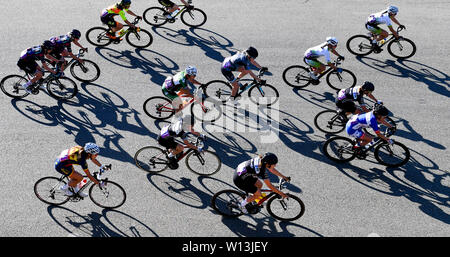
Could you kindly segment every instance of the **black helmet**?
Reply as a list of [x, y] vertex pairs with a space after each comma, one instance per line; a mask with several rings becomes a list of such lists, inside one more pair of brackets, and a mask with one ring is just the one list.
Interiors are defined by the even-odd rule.
[[377, 115], [382, 116], [388, 116], [389, 112], [389, 110], [385, 107], [382, 105], [378, 105], [374, 108], [373, 113], [373, 114], [377, 116]]
[[75, 29], [71, 30], [73, 31], [68, 32], [68, 35], [76, 39], [79, 39], [81, 36], [81, 32], [79, 30]]
[[262, 165], [266, 164], [273, 165], [278, 163], [278, 159], [276, 155], [270, 152], [267, 152], [262, 156], [262, 160], [261, 158]]
[[374, 91], [374, 87], [373, 83], [369, 82], [370, 81], [365, 81], [362, 86], [363, 87], [361, 87], [363, 91], [370, 91], [370, 92]]
[[121, 0], [120, 5], [123, 6], [129, 7], [131, 4], [131, 0]]
[[42, 45], [42, 48], [48, 50], [52, 49], [55, 45], [52, 41], [48, 40], [45, 40]]
[[258, 57], [258, 52], [254, 47], [250, 46], [246, 51], [247, 54], [254, 59]]

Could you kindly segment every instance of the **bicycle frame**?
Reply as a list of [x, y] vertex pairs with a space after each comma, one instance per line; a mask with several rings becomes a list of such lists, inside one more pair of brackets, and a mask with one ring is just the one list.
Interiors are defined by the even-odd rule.
[[[197, 150], [190, 148], [186, 151], [183, 151], [182, 153], [178, 155], [177, 160], [178, 161], [180, 161], [181, 160], [191, 152], [193, 151], [197, 151]], [[203, 146], [202, 142], [204, 141], [200, 141], [198, 137], [197, 137], [195, 142], [193, 142], [195, 146], [197, 146], [202, 145], [202, 148]], [[168, 160], [164, 160], [160, 162], [153, 162], [153, 164], [169, 164], [169, 162]], [[167, 159], [168, 157], [169, 149], [164, 149], [164, 152]], [[183, 144], [181, 144], [184, 146], [187, 146]], [[203, 162], [204, 161], [202, 159], [201, 162]], [[205, 163], [201, 163], [203, 164]]]
[[[391, 37], [387, 40], [386, 39], [384, 43], [380, 45], [380, 47], [384, 47], [383, 46], [388, 44], [390, 41], [395, 40], [395, 37], [392, 33], [388, 35]], [[402, 28], [398, 27], [397, 30], [397, 34], [399, 34], [399, 32], [403, 30]], [[376, 35], [372, 33], [371, 32], [372, 36], [372, 40], [373, 38], [374, 37], [378, 35]]]
[[[200, 104], [203, 111], [204, 112], [206, 113], [208, 110], [208, 108], [204, 106], [203, 101], [199, 101], [198, 99], [195, 99], [196, 96], [193, 97], [195, 98], [190, 98], [190, 100], [185, 103], [183, 102], [182, 106], [178, 111], [178, 112], [182, 110], [191, 104], [195, 101], [199, 104]], [[158, 112], [164, 112], [165, 110], [169, 112], [175, 112], [175, 109], [174, 109], [172, 104], [171, 104], [172, 106], [168, 106], [167, 104], [165, 105], [158, 106]], [[190, 96], [184, 95], [179, 95], [179, 97], [185, 98]], [[202, 90], [204, 90], [203, 87]], [[172, 101], [170, 102], [172, 103]]]
[[[278, 194], [270, 189], [260, 189], [261, 193], [269, 193], [257, 202], [255, 206], [261, 207], [266, 200], [270, 199], [273, 195], [277, 195]], [[282, 179], [281, 177], [279, 180], [279, 183], [278, 188], [281, 192], [283, 184], [287, 182]], [[248, 196], [248, 193], [247, 194]]]
[[[241, 96], [242, 92], [243, 93], [254, 86], [257, 86], [259, 91], [260, 91], [263, 96], [264, 94], [264, 93], [260, 86], [260, 82], [259, 84], [256, 80], [253, 80], [253, 81], [247, 84], [244, 84], [242, 88], [240, 86], [238, 92], [236, 96]], [[264, 72], [265, 71], [260, 71], [257, 76], [259, 78], [261, 78], [263, 76]], [[231, 83], [230, 84], [231, 86]]]
[[[327, 74], [331, 71], [334, 70], [332, 67], [329, 67], [328, 69], [319, 74], [319, 76], [317, 77], [320, 81], [320, 77], [321, 78]], [[338, 57], [334, 62], [334, 66], [338, 67], [341, 63], [341, 59]], [[308, 69], [312, 70], [312, 67], [307, 63], [305, 59], [307, 58], [302, 59], [304, 60], [305, 64], [307, 64]], [[313, 81], [313, 79], [309, 77], [307, 78], [311, 81]]]

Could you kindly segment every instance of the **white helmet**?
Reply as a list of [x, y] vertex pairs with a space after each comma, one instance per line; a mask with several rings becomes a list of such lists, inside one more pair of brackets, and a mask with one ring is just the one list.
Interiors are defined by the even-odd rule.
[[338, 42], [337, 38], [333, 37], [327, 37], [326, 40], [327, 43], [333, 45], [333, 46], [337, 46]]
[[100, 148], [94, 143], [86, 143], [84, 147], [85, 152], [89, 153], [90, 154], [98, 154], [100, 152]]
[[399, 10], [398, 7], [390, 5], [389, 7], [388, 5], [387, 11], [390, 13], [397, 14]]
[[188, 66], [185, 70], [185, 71], [188, 75], [195, 76], [197, 75], [197, 68], [193, 66]]

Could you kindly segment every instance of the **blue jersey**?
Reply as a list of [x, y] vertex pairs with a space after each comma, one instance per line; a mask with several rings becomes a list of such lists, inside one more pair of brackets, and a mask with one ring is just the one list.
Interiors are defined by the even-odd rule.
[[41, 46], [35, 46], [30, 48], [29, 48], [21, 52], [20, 59], [27, 60], [39, 61], [44, 61], [44, 53]]
[[222, 67], [230, 71], [235, 71], [238, 67], [243, 66], [247, 70], [249, 69], [250, 61], [246, 54], [243, 52], [239, 52], [234, 55], [230, 57], [225, 58], [222, 65], [224, 66]]
[[346, 126], [346, 130], [349, 135], [355, 135], [358, 137], [360, 137], [356, 135], [362, 135], [359, 133], [354, 134], [356, 133], [354, 132], [359, 132], [364, 128], [370, 127], [375, 131], [373, 132], [378, 132], [379, 130], [378, 124], [375, 116], [372, 111], [367, 113], [365, 113], [357, 115], [352, 116], [352, 118], [347, 122]]

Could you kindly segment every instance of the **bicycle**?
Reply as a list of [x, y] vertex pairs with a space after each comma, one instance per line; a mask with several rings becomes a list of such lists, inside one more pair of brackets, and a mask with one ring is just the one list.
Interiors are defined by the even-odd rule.
[[136, 166], [145, 171], [154, 174], [164, 171], [169, 167], [171, 169], [178, 169], [178, 162], [182, 160], [186, 155], [185, 163], [188, 169], [195, 174], [203, 176], [210, 176], [216, 173], [220, 170], [222, 163], [218, 156], [215, 153], [205, 149], [204, 139], [197, 137], [195, 141], [190, 140], [193, 145], [204, 149], [200, 152], [189, 147], [187, 151], [184, 151], [176, 156], [177, 163], [172, 163], [168, 158], [169, 150], [153, 146], [147, 146], [140, 149], [135, 154], [134, 158]]
[[[315, 116], [314, 121], [315, 126], [321, 131], [328, 134], [336, 134], [342, 132], [345, 128], [349, 118], [345, 114], [345, 112], [338, 108], [337, 110], [328, 109], [320, 112]], [[396, 126], [395, 122], [389, 117], [385, 117], [385, 121], [392, 125], [392, 126]], [[376, 136], [371, 133], [364, 127], [364, 132], [372, 136]], [[375, 103], [372, 109], [370, 106], [369, 110], [371, 110], [376, 106], [380, 104]], [[356, 107], [363, 113], [364, 113], [361, 107]], [[379, 126], [383, 125], [384, 124], [379, 124]]]
[[[387, 49], [390, 55], [399, 59], [406, 59], [411, 57], [415, 54], [416, 50], [416, 45], [412, 40], [402, 37], [397, 40], [394, 35], [390, 34], [391, 36], [389, 39], [380, 44], [380, 48], [387, 45]], [[378, 53], [380, 52], [375, 52], [372, 43], [372, 39], [374, 36], [372, 33], [368, 33], [368, 35], [355, 35], [349, 38], [346, 44], [348, 51], [357, 56], [364, 56], [368, 55], [373, 52]], [[404, 29], [402, 27], [397, 27], [397, 34]], [[404, 54], [402, 53], [406, 50], [404, 49], [410, 49]]]
[[[182, 109], [186, 108], [189, 104], [191, 107], [191, 114], [198, 120], [205, 122], [213, 122], [220, 118], [222, 114], [222, 110], [219, 105], [213, 100], [208, 98], [201, 93], [205, 91], [205, 85], [200, 85], [201, 92], [198, 88], [194, 93], [194, 98], [192, 98], [183, 105]], [[175, 109], [172, 104], [172, 102], [169, 98], [161, 96], [154, 96], [149, 98], [144, 102], [143, 107], [145, 113], [150, 117], [157, 120], [165, 120], [171, 117], [176, 113]], [[179, 113], [182, 110], [178, 110]]]
[[[305, 206], [301, 199], [294, 195], [287, 193], [288, 197], [287, 199], [283, 199], [276, 193], [268, 189], [260, 189], [264, 193], [268, 193], [256, 203], [253, 201], [248, 209], [249, 214], [255, 214], [261, 211], [263, 207], [263, 203], [267, 201], [266, 208], [269, 214], [276, 219], [283, 221], [292, 221], [302, 217], [305, 211]], [[230, 189], [225, 189], [214, 194], [211, 200], [211, 207], [220, 214], [227, 217], [237, 217], [244, 214], [240, 208], [240, 204], [248, 195], [248, 193], [241, 191]], [[278, 188], [282, 191], [286, 186], [286, 181], [280, 178]]]
[[[126, 41], [132, 46], [139, 48], [144, 48], [149, 46], [153, 43], [153, 38], [151, 34], [146, 30], [138, 27], [135, 29], [131, 28], [127, 25], [123, 25], [128, 27], [122, 35], [119, 35], [117, 39], [112, 39], [106, 35], [109, 28], [101, 27], [94, 27], [89, 29], [86, 33], [86, 38], [88, 42], [96, 46], [103, 47], [113, 43], [117, 44], [121, 42], [122, 38], [125, 37]], [[132, 23], [132, 24], [136, 26], [140, 19], [136, 17]]]
[[[100, 75], [100, 69], [98, 65], [92, 61], [85, 59], [83, 59], [83, 63], [81, 63], [77, 60], [75, 59], [71, 59], [67, 64], [65, 67], [70, 67], [70, 72], [74, 78], [80, 81], [88, 83], [92, 82], [98, 79]], [[86, 50], [82, 49], [79, 49], [78, 54], [76, 55], [78, 58], [83, 57], [85, 52], [87, 52], [87, 47]], [[50, 60], [46, 59], [46, 61], [52, 64], [53, 66], [53, 64]], [[58, 68], [60, 65], [57, 64]]]
[[[356, 147], [356, 140], [345, 137], [335, 136], [328, 139], [323, 145], [323, 149], [325, 156], [333, 161], [340, 163], [348, 162], [356, 158], [363, 160], [368, 156], [368, 152], [372, 149], [374, 149], [374, 155], [376, 160], [383, 165], [390, 167], [398, 167], [403, 165], [408, 162], [410, 155], [409, 149], [401, 143], [394, 141], [392, 145], [391, 145], [377, 136], [374, 140], [365, 147]], [[384, 135], [388, 137], [394, 134], [391, 129], [387, 129]]]
[[[317, 81], [310, 77], [311, 68], [308, 64], [307, 67], [297, 65], [292, 65], [285, 69], [282, 75], [284, 82], [288, 85], [295, 88], [304, 88], [311, 84], [316, 85], [320, 84], [320, 78], [326, 75], [326, 80], [328, 85], [335, 90], [339, 90], [345, 88], [352, 87], [356, 85], [356, 76], [350, 70], [339, 68], [340, 72], [335, 70], [330, 67], [326, 70], [317, 76]], [[338, 57], [334, 62], [334, 66], [338, 67], [341, 63], [342, 58]], [[307, 65], [305, 58], [303, 60]]]
[[[83, 176], [83, 182], [87, 181], [79, 190], [79, 191], [71, 196], [67, 196], [64, 191], [59, 188], [68, 183], [69, 179], [66, 175], [62, 175], [60, 178], [50, 176], [39, 179], [34, 186], [34, 192], [38, 199], [49, 205], [58, 206], [70, 201], [75, 203], [84, 199], [78, 194], [89, 188], [89, 198], [99, 207], [107, 209], [114, 209], [123, 205], [126, 200], [126, 192], [118, 183], [111, 181], [107, 178], [103, 179], [101, 176], [106, 170], [101, 168], [99, 172], [94, 172], [93, 176], [101, 183], [92, 185], [92, 181], [87, 179], [87, 176]], [[111, 169], [111, 164], [106, 165], [106, 169]]]
[[[45, 86], [49, 95], [58, 100], [67, 100], [74, 97], [78, 92], [78, 88], [76, 83], [71, 79], [67, 77], [63, 76], [58, 77], [52, 74], [45, 77], [45, 73], [51, 73], [47, 71], [43, 71], [44, 74], [42, 78], [35, 83], [31, 84], [28, 88], [31, 92], [31, 94], [36, 95], [39, 93], [41, 88]], [[31, 80], [31, 78], [29, 74], [25, 72], [24, 76], [14, 74], [4, 77], [0, 82], [0, 87], [3, 93], [10, 97], [17, 99], [24, 98], [30, 94], [21, 86]]]
[[191, 5], [190, 6], [180, 5], [182, 7], [180, 11], [173, 17], [171, 19], [166, 17], [169, 13], [165, 9], [161, 7], [150, 7], [144, 11], [143, 16], [144, 21], [150, 25], [157, 27], [162, 26], [168, 22], [173, 24], [176, 20], [176, 16], [180, 16], [182, 22], [186, 25], [194, 28], [202, 26], [207, 20], [207, 16], [205, 12], [200, 9], [195, 7]]
[[[239, 85], [239, 90], [236, 97], [241, 96], [244, 92], [248, 90], [248, 96], [251, 101], [256, 104], [259, 105], [269, 106], [277, 102], [279, 98], [279, 93], [275, 87], [269, 84], [265, 83], [261, 83], [255, 80], [249, 79], [240, 79]], [[205, 95], [221, 102], [224, 104], [226, 102], [231, 98], [232, 87], [231, 83], [220, 80], [215, 80], [208, 82], [205, 86]], [[265, 74], [265, 70], [261, 69], [257, 75], [259, 79]]]

